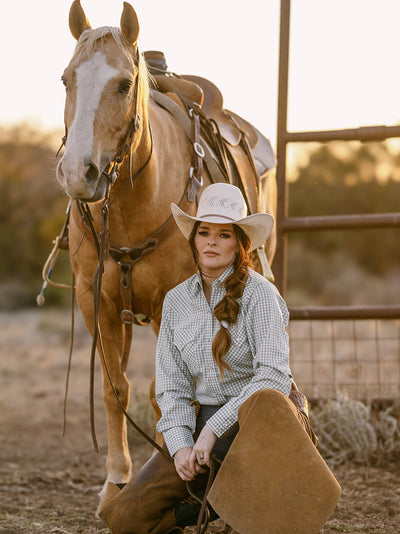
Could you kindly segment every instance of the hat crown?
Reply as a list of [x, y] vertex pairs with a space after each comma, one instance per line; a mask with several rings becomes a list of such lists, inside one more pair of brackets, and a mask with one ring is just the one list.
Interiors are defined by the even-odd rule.
[[192, 233], [196, 223], [225, 224], [234, 224], [240, 227], [250, 240], [251, 246], [253, 250], [259, 247], [264, 243], [271, 233], [273, 227], [274, 221], [273, 217], [267, 213], [259, 213], [247, 215], [247, 208], [245, 200], [239, 188], [233, 185], [225, 183], [215, 183], [206, 187], [203, 191], [200, 198], [196, 216], [193, 216], [186, 213], [175, 204], [171, 202], [171, 210], [177, 224], [184, 236], [188, 239]]
[[197, 218], [206, 220], [210, 218], [219, 218], [229, 221], [237, 221], [247, 216], [247, 207], [241, 191], [237, 187], [230, 184], [222, 183], [217, 183], [209, 186], [204, 190], [201, 196], [197, 212]]

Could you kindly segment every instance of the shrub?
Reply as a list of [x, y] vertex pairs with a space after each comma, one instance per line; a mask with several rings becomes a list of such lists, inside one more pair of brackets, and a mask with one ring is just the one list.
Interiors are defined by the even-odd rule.
[[319, 449], [321, 454], [332, 468], [347, 462], [351, 462], [360, 465], [370, 465], [381, 466], [395, 460], [400, 454], [400, 429], [398, 416], [394, 405], [384, 409], [373, 409], [371, 405], [349, 398], [344, 394], [339, 393], [337, 397], [311, 411], [311, 422], [319, 440]]

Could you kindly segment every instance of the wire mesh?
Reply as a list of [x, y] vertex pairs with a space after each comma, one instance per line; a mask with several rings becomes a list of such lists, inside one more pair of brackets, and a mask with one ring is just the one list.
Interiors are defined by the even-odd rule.
[[388, 320], [329, 320], [291, 321], [289, 329], [291, 370], [298, 386], [310, 399], [327, 399], [336, 395], [339, 391], [347, 393], [349, 397], [362, 400], [389, 399], [400, 398], [400, 319]]

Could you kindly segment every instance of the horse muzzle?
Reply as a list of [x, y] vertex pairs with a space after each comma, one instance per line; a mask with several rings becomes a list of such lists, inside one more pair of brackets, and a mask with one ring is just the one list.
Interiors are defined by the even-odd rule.
[[68, 196], [74, 199], [89, 202], [96, 202], [103, 199], [106, 193], [107, 185], [108, 181], [106, 176], [99, 169], [98, 165], [88, 158], [84, 158], [82, 162], [74, 162], [64, 154], [57, 166], [56, 173], [56, 177], [61, 186]]

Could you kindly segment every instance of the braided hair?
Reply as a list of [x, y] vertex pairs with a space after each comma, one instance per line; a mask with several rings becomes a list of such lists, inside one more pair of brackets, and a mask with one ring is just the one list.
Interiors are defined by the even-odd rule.
[[[250, 248], [251, 244], [250, 239], [239, 226], [233, 224], [233, 228], [238, 244], [238, 252], [233, 263], [234, 272], [225, 280], [225, 295], [218, 304], [214, 308], [214, 315], [220, 322], [225, 321], [228, 325], [236, 323], [240, 308], [238, 299], [242, 296], [249, 273], [248, 268], [252, 265]], [[231, 370], [229, 364], [225, 361], [224, 357], [229, 350], [231, 345], [231, 335], [228, 328], [222, 326], [215, 336], [212, 345], [212, 354], [219, 368], [221, 376], [223, 379], [225, 370]], [[201, 221], [196, 221], [189, 238], [189, 242], [195, 262], [198, 266], [198, 254], [195, 244], [195, 237]]]

